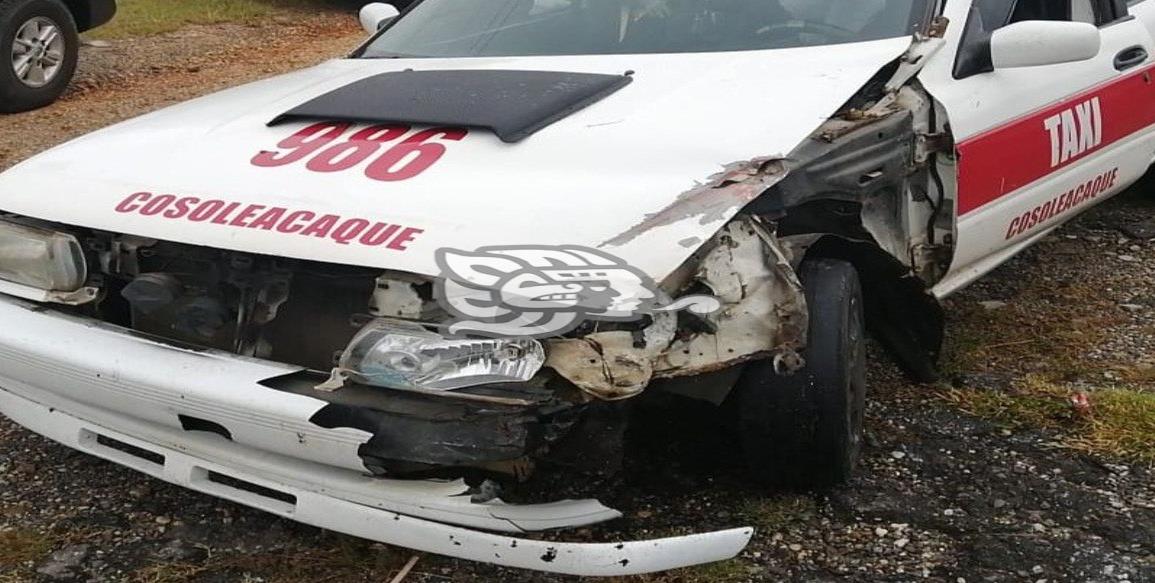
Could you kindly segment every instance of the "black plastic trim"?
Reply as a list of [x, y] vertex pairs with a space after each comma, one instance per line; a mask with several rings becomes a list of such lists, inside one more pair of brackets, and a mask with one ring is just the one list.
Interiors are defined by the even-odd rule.
[[181, 414], [177, 416], [184, 431], [197, 431], [217, 434], [231, 441], [233, 439], [230, 431], [221, 424], [207, 420]]
[[84, 32], [101, 26], [111, 21], [117, 12], [117, 5], [116, 0], [65, 0], [65, 4], [72, 14], [77, 24], [78, 32]]
[[491, 130], [504, 142], [515, 143], [619, 91], [632, 81], [632, 76], [546, 71], [500, 70], [451, 70], [419, 71], [408, 70], [378, 74], [349, 84], [296, 106], [270, 121], [269, 126], [296, 120], [337, 121], [413, 124], [436, 126], [486, 128]]

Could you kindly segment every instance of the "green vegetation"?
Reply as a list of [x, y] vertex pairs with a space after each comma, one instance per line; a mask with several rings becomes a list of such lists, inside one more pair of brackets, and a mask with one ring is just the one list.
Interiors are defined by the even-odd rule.
[[[1008, 387], [965, 387], [944, 391], [945, 398], [969, 413], [1012, 427], [1037, 428], [1058, 432], [1065, 447], [1111, 458], [1155, 464], [1155, 381], [1155, 370], [1133, 363], [1092, 361], [1086, 357], [1087, 347], [1105, 343], [1111, 329], [1123, 319], [1118, 308], [1093, 285], [1083, 284], [1054, 285], [1042, 284], [1025, 289], [1011, 304], [992, 311], [976, 305], [954, 307], [944, 365], [947, 374], [1018, 371], [1019, 377], [1008, 377]], [[1078, 407], [1071, 400], [1085, 394], [1090, 407]]]
[[154, 564], [132, 573], [129, 579], [132, 583], [186, 583], [214, 577], [224, 580], [247, 580], [259, 575], [259, 580], [275, 583], [315, 583], [323, 581], [388, 581], [409, 556], [366, 540], [342, 535], [332, 535], [333, 538], [315, 547], [304, 548], [298, 547], [256, 553], [212, 555], [200, 563], [171, 562]]
[[46, 556], [57, 543], [57, 539], [52, 535], [32, 530], [9, 530], [0, 532], [0, 583], [23, 583], [32, 579], [31, 565]]
[[654, 574], [606, 578], [606, 583], [737, 583], [751, 580], [749, 563], [736, 558], [730, 560]]
[[53, 537], [36, 531], [24, 530], [12, 530], [8, 531], [0, 531], [0, 568], [13, 568], [22, 566], [26, 563], [37, 560], [46, 554], [55, 544]]
[[174, 31], [191, 24], [250, 23], [286, 11], [290, 13], [310, 7], [324, 7], [329, 4], [323, 1], [291, 0], [119, 0], [118, 14], [112, 22], [87, 34], [91, 38], [104, 39], [119, 39], [160, 34]]
[[994, 420], [1012, 427], [1028, 427], [1054, 430], [1062, 433], [1064, 446], [1077, 450], [1124, 460], [1155, 464], [1155, 394], [1135, 388], [1106, 388], [1086, 393], [1091, 407], [1082, 413], [1072, 403], [1072, 398], [1079, 394], [1071, 389], [1034, 378], [1008, 391], [960, 389], [947, 392], [947, 397], [962, 409], [974, 415]]
[[1096, 392], [1093, 397], [1093, 413], [1088, 430], [1073, 437], [1071, 441], [1074, 446], [1090, 451], [1110, 452], [1123, 457], [1135, 459], [1151, 464], [1155, 463], [1155, 394], [1130, 390], [1119, 389]]
[[686, 569], [670, 574], [670, 578], [662, 580], [682, 583], [734, 583], [751, 580], [749, 567], [746, 563], [738, 559], [714, 563]]
[[769, 497], [756, 497], [743, 500], [739, 506], [738, 510], [745, 523], [753, 525], [762, 533], [770, 533], [794, 523], [806, 521], [817, 512], [817, 505], [812, 497], [800, 495], [783, 495]]
[[1105, 341], [1109, 329], [1124, 319], [1117, 306], [1092, 286], [1079, 283], [1041, 285], [1025, 290], [1011, 303], [999, 309], [990, 310], [976, 304], [950, 306], [948, 310], [951, 320], [948, 325], [948, 340], [942, 366], [945, 373], [1021, 370], [1023, 363], [1029, 363], [1048, 379], [1058, 382], [1078, 379], [1093, 372], [1084, 356], [1088, 347]]

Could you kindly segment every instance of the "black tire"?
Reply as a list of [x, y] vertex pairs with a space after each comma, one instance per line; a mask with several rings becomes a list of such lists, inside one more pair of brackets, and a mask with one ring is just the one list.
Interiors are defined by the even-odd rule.
[[[79, 38], [75, 21], [71, 13], [60, 0], [0, 0], [0, 113], [13, 113], [31, 110], [51, 104], [62, 95], [72, 78], [76, 68], [79, 50]], [[45, 19], [56, 27], [63, 41], [63, 48], [59, 68], [43, 86], [33, 86], [34, 81], [25, 82], [17, 74], [13, 61], [17, 32], [28, 23], [36, 19]]]
[[805, 368], [790, 376], [777, 375], [770, 360], [750, 363], [728, 399], [737, 417], [738, 436], [750, 472], [755, 479], [769, 486], [795, 488], [829, 487], [846, 481], [851, 477], [861, 452], [866, 387], [865, 368], [865, 329], [861, 286], [855, 267], [841, 260], [820, 259], [804, 261], [799, 274], [805, 288], [810, 318], [808, 345], [803, 354], [806, 360]]

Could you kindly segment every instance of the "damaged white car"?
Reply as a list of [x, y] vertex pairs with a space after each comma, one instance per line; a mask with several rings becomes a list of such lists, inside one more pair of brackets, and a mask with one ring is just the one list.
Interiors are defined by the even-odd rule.
[[864, 339], [868, 329], [914, 378], [932, 378], [943, 331], [939, 299], [979, 277], [1072, 217], [1138, 180], [1155, 157], [1154, 0], [422, 0], [405, 11], [374, 3], [361, 12], [372, 38], [347, 58], [202, 98], [97, 132], [26, 161], [0, 177], [0, 410], [18, 423], [72, 447], [181, 485], [317, 526], [406, 547], [503, 565], [582, 575], [644, 573], [728, 558], [742, 551], [753, 532], [748, 528], [648, 541], [573, 544], [524, 535], [612, 520], [620, 514], [591, 499], [516, 506], [501, 499], [501, 485], [549, 464], [558, 451], [589, 446], [588, 464], [619, 434], [600, 424], [645, 391], [667, 390], [713, 402], [730, 412], [753, 478], [772, 485], [828, 486], [848, 479], [859, 455], [866, 393]]

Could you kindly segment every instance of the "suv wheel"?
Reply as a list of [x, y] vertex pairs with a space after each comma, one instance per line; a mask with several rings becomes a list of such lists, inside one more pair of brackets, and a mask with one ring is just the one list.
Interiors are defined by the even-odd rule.
[[79, 40], [76, 24], [70, 12], [60, 0], [0, 0], [0, 112], [7, 113], [26, 111], [50, 104], [62, 94], [70, 82], [77, 64], [79, 48]]
[[865, 364], [865, 332], [862, 293], [857, 272], [849, 262], [827, 259], [804, 261], [799, 274], [805, 287], [810, 319], [808, 345], [804, 353], [806, 367], [791, 376], [777, 375], [769, 359], [749, 364], [728, 400], [737, 418], [738, 436], [751, 474], [762, 483], [778, 487], [829, 487], [849, 480], [861, 452], [866, 385]]

